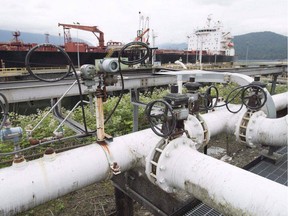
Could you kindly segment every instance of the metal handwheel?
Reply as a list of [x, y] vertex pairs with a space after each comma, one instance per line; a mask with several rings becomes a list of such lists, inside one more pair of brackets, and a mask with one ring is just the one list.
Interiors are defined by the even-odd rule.
[[258, 110], [264, 106], [267, 100], [267, 95], [263, 88], [259, 86], [255, 85], [251, 85], [243, 89], [241, 97], [242, 101], [242, 102], [248, 109], [253, 110]]
[[172, 108], [169, 103], [163, 100], [158, 100], [151, 102], [147, 105], [146, 110], [146, 115], [150, 124], [150, 126], [154, 133], [157, 135], [165, 138], [171, 135], [175, 129], [176, 125], [176, 117], [174, 113]]

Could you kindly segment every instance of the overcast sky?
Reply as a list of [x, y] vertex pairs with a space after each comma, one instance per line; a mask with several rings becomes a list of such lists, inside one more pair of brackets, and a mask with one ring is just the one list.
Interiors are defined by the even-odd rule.
[[[0, 17], [0, 29], [5, 30], [39, 33], [48, 33], [51, 35], [58, 35], [60, 32], [63, 37], [63, 31], [62, 27], [58, 27], [58, 23], [62, 23], [73, 24], [73, 22], [78, 22], [83, 25], [96, 26], [105, 33], [105, 42], [110, 40], [119, 41], [127, 43], [134, 39], [139, 25], [139, 11], [145, 16], [149, 17], [149, 25], [154, 31], [157, 36], [156, 41], [156, 45], [160, 43], [176, 43], [187, 42], [187, 35], [191, 34], [195, 28], [204, 26], [208, 15], [212, 13], [212, 21], [221, 21], [226, 29], [232, 32], [234, 36], [252, 32], [267, 31], [271, 31], [287, 36], [288, 20], [288, 11], [287, 0], [278, 0], [274, 1], [270, 0], [21, 0], [17, 1], [9, 0], [1, 0]], [[97, 41], [93, 34], [85, 31], [78, 31], [79, 38], [86, 40], [96, 45]], [[74, 39], [77, 35], [77, 30], [71, 30], [71, 34]]]

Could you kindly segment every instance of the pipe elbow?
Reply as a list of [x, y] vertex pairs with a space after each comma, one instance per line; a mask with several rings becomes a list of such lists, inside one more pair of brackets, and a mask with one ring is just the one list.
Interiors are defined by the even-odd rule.
[[287, 146], [287, 137], [288, 119], [288, 115], [285, 116], [281, 118], [275, 119], [273, 119], [267, 118], [265, 114], [261, 111], [260, 111], [253, 114], [247, 126], [246, 135], [246, 141], [249, 145], [253, 144], [273, 146]]

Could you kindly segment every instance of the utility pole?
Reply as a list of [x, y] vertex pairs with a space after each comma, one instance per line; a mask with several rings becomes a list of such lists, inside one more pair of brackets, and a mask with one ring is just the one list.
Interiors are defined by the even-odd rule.
[[[80, 62], [79, 47], [79, 43], [78, 32], [78, 28], [77, 31], [77, 56], [78, 70], [80, 67]], [[77, 25], [75, 24], [80, 25], [80, 23], [78, 22], [73, 22], [73, 24], [74, 24]]]

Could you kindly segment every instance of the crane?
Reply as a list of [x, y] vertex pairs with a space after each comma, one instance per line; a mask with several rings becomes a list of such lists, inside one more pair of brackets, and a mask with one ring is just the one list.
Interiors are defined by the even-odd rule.
[[[93, 33], [97, 38], [99, 42], [99, 47], [103, 48], [105, 47], [104, 42], [104, 33], [97, 28], [97, 26], [89, 26], [74, 24], [66, 24], [58, 23], [58, 26], [63, 26], [64, 33], [64, 37], [65, 43], [67, 42], [71, 42], [70, 30], [71, 28], [78, 29], [86, 31], [89, 31]], [[95, 33], [99, 33], [99, 37], [97, 34]]]
[[[149, 32], [150, 29], [148, 28], [145, 30], [133, 40], [136, 41], [142, 41], [144, 35], [148, 32]], [[145, 42], [144, 40], [143, 42], [147, 43], [148, 41], [148, 36]]]

